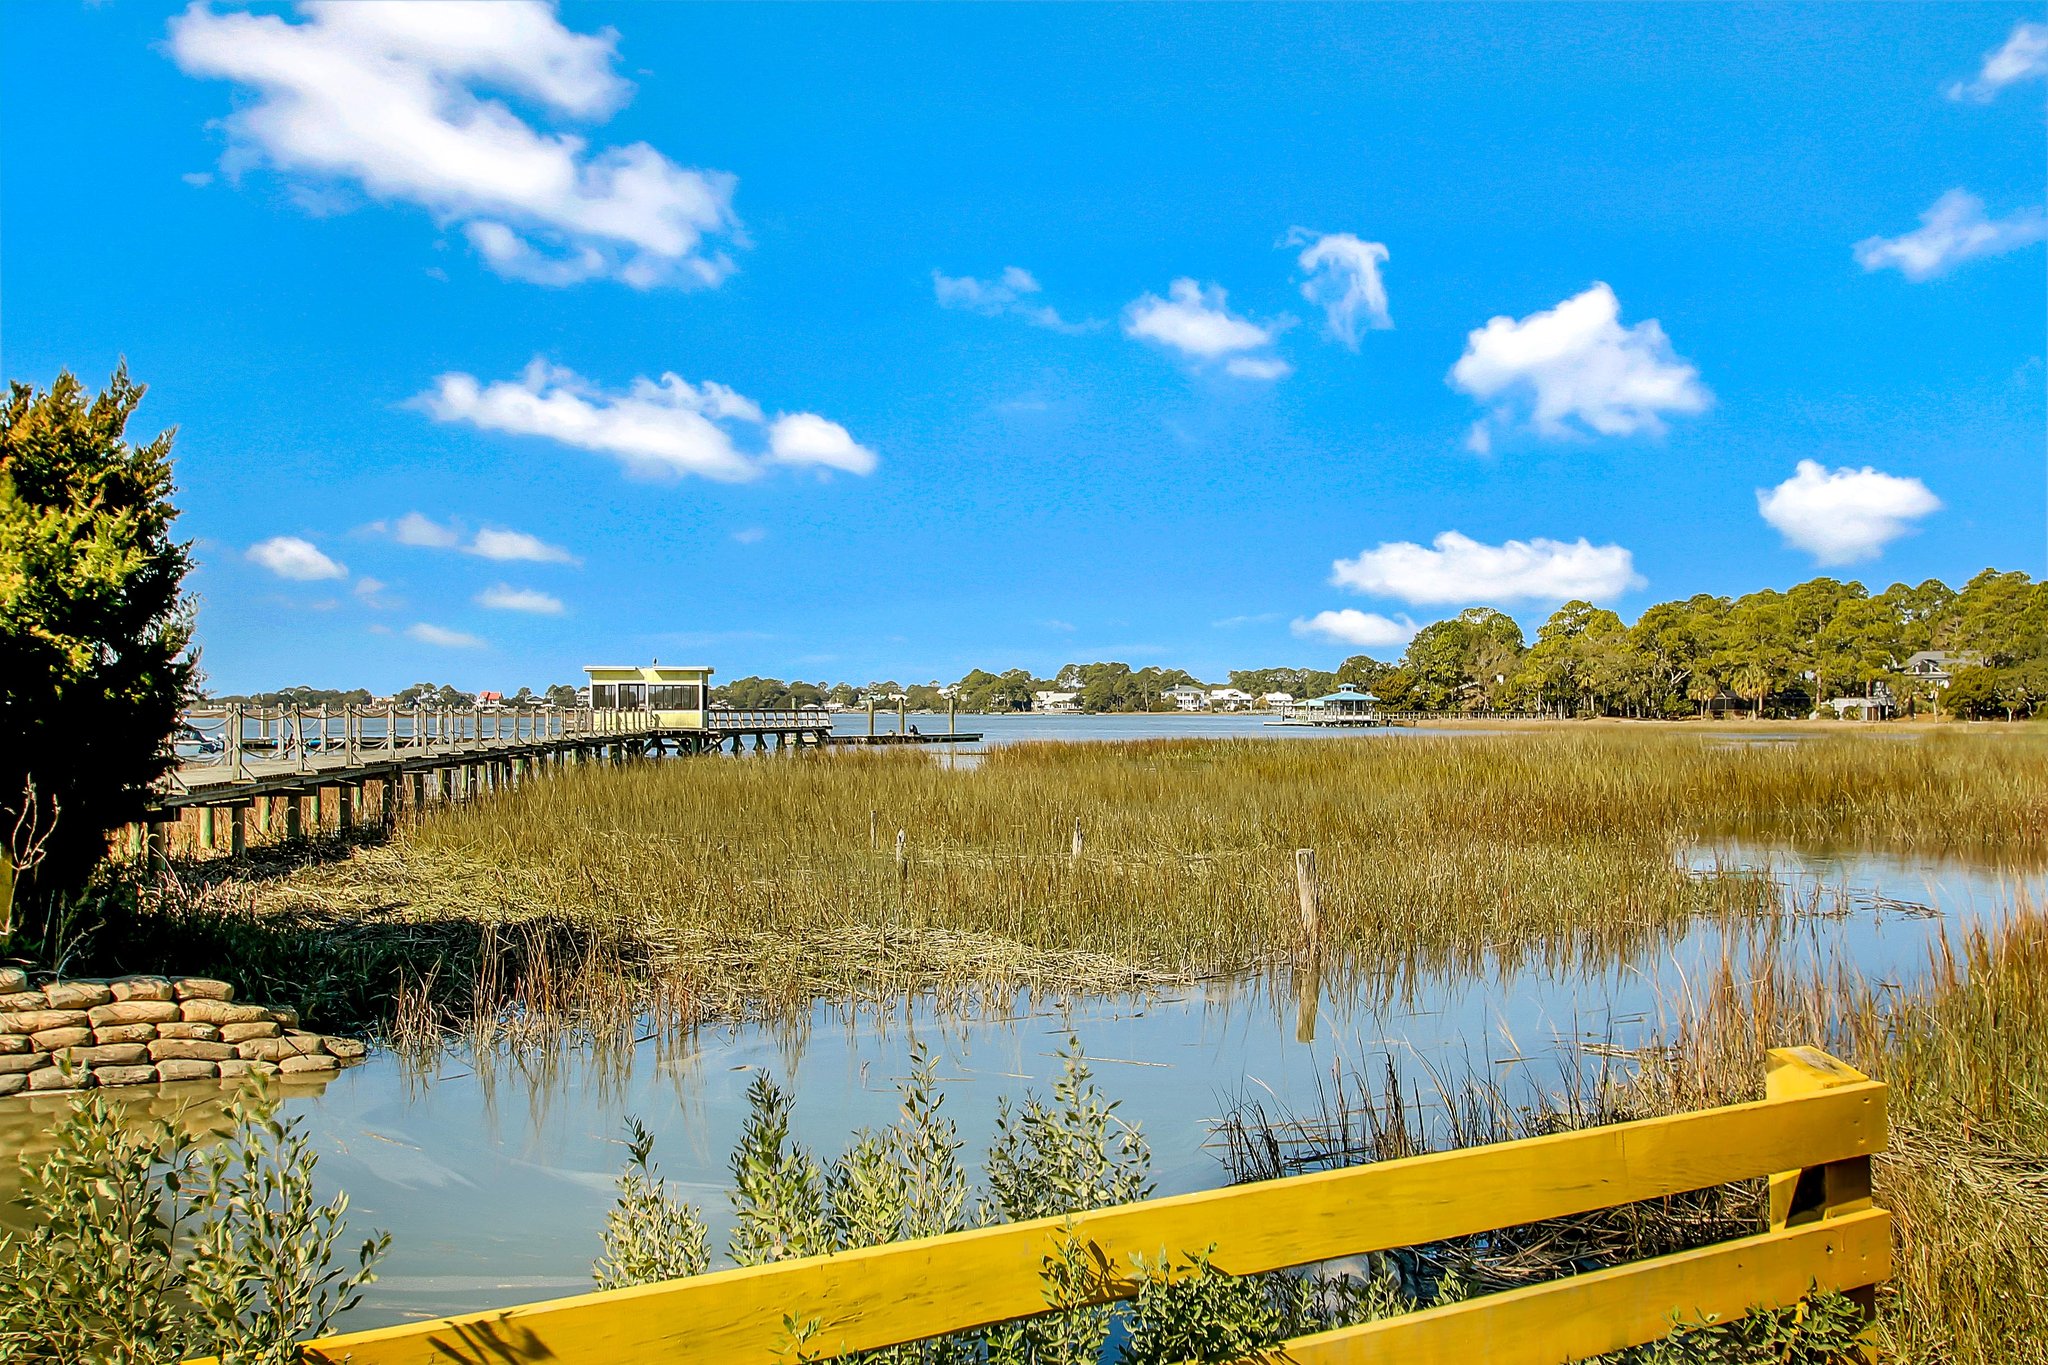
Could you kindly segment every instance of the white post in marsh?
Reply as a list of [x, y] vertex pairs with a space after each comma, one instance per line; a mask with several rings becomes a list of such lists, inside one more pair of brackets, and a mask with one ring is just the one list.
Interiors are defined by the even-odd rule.
[[1078, 864], [1083, 852], [1084, 842], [1082, 819], [1078, 815], [1074, 820], [1071, 843], [1071, 859]]
[[907, 833], [905, 829], [899, 828], [895, 841], [895, 856], [899, 877], [907, 877]]

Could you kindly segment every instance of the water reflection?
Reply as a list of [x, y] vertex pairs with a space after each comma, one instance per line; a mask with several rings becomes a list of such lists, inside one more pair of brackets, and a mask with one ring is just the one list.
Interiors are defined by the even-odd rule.
[[[709, 1216], [716, 1246], [729, 1227], [726, 1162], [744, 1117], [746, 1088], [757, 1071], [770, 1071], [796, 1092], [795, 1136], [829, 1160], [857, 1127], [889, 1122], [914, 1039], [933, 1049], [972, 1163], [979, 1166], [999, 1098], [1049, 1087], [1065, 1037], [1079, 1037], [1104, 1084], [1151, 1140], [1162, 1193], [1211, 1186], [1223, 1177], [1210, 1143], [1210, 1121], [1250, 1097], [1279, 1110], [1307, 1110], [1334, 1072], [1395, 1062], [1406, 1074], [1458, 1078], [1477, 1067], [1508, 1088], [1553, 1084], [1561, 1047], [1588, 1042], [1630, 1046], [1727, 963], [1850, 964], [1873, 982], [1911, 981], [1941, 932], [2000, 917], [2044, 889], [2041, 874], [1875, 855], [1809, 855], [1722, 845], [1687, 853], [1686, 868], [1763, 877], [1787, 914], [1693, 921], [1674, 937], [1647, 932], [1620, 955], [1570, 946], [1510, 955], [1476, 944], [1460, 963], [1436, 967], [1329, 957], [1230, 980], [1102, 999], [1028, 991], [982, 994], [972, 1010], [927, 996], [860, 1003], [821, 1003], [784, 1022], [655, 1029], [552, 1047], [447, 1054], [418, 1065], [382, 1053], [289, 1105], [316, 1140], [322, 1186], [350, 1192], [352, 1226], [396, 1234], [384, 1275], [348, 1323], [360, 1327], [586, 1289], [630, 1113], [656, 1131], [661, 1168]], [[48, 1127], [51, 1100], [0, 1103], [0, 1142], [19, 1149]]]

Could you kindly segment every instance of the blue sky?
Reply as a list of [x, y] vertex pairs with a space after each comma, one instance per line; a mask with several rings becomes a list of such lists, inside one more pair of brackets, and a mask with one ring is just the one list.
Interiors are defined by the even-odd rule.
[[547, 684], [590, 662], [686, 658], [739, 674], [913, 681], [1107, 658], [1224, 670], [1397, 652], [1405, 629], [1484, 601], [1536, 623], [1568, 593], [1633, 613], [1656, 599], [1786, 584], [1825, 570], [1873, 584], [2043, 565], [2047, 29], [2036, 6], [728, 7], [169, 8], [122, 1], [0, 10], [0, 333], [6, 377], [45, 384], [64, 366], [97, 383], [122, 355], [150, 389], [143, 425], [177, 425], [183, 532], [196, 540], [203, 662], [214, 687]]

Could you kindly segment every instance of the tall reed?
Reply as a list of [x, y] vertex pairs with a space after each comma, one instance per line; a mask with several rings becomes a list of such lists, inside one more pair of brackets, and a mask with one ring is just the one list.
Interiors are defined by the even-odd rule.
[[635, 950], [650, 974], [721, 1006], [991, 980], [1108, 989], [1231, 972], [1286, 957], [1300, 947], [1293, 849], [1315, 848], [1322, 880], [1322, 937], [1337, 954], [1465, 971], [1532, 953], [1565, 963], [1637, 952], [1695, 915], [1758, 916], [1779, 910], [1779, 889], [1752, 872], [1685, 870], [1681, 850], [1722, 840], [1894, 848], [2037, 865], [2048, 857], [2048, 748], [2026, 737], [1837, 738], [1769, 745], [1721, 743], [1706, 735], [1597, 732], [1290, 742], [1229, 741], [1013, 746], [957, 772], [918, 754], [849, 754], [807, 759], [691, 760], [554, 774], [503, 797], [432, 815], [385, 844], [253, 888], [265, 910], [417, 923], [529, 922], [558, 916]]

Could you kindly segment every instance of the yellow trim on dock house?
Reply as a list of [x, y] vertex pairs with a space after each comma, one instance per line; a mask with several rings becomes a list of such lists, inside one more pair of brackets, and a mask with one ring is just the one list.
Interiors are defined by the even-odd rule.
[[590, 708], [594, 717], [631, 715], [658, 729], [704, 729], [713, 667], [658, 665], [645, 666], [584, 666], [590, 688]]

